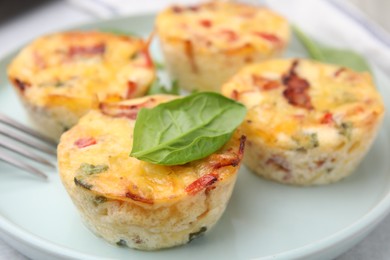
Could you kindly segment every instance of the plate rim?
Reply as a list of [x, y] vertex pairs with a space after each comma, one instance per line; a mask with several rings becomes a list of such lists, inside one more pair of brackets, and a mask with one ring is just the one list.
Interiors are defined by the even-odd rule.
[[[278, 253], [252, 258], [265, 260], [278, 259], [298, 259], [314, 255], [314, 254], [327, 249], [341, 242], [359, 235], [366, 228], [370, 230], [379, 224], [390, 212], [390, 187], [382, 198], [374, 206], [353, 222], [334, 233], [317, 240], [296, 248]], [[80, 259], [92, 259], [90, 260], [108, 259], [100, 256], [84, 253], [78, 250], [68, 248], [38, 236], [18, 225], [0, 213], [0, 237], [4, 238], [7, 236], [22, 242], [26, 245], [41, 252], [49, 253], [53, 256]], [[43, 35], [59, 32], [78, 29], [85, 30], [86, 27], [98, 26], [103, 23], [108, 22], [118, 22], [129, 19], [137, 19], [152, 18], [156, 16], [156, 12], [139, 12], [139, 13], [127, 15], [120, 15], [114, 18], [100, 18], [93, 21], [83, 22], [79, 22], [69, 26], [65, 26], [58, 29], [54, 29], [47, 32]], [[11, 58], [24, 46], [33, 40], [33, 38], [19, 44], [9, 51], [0, 56], [0, 62]], [[382, 79], [390, 82], [390, 77], [386, 76], [382, 69], [374, 65], [372, 70], [375, 74], [379, 74]], [[390, 135], [385, 132], [387, 139], [387, 144], [390, 148], [389, 141]], [[385, 95], [390, 96], [390, 89], [384, 89], [383, 92], [389, 92]], [[17, 248], [5, 240], [5, 243], [13, 248]], [[385, 128], [385, 122], [383, 122], [381, 128]], [[386, 112], [385, 118], [390, 116]], [[381, 93], [382, 98], [384, 99], [384, 93]], [[24, 254], [24, 252], [17, 249], [20, 253]]]

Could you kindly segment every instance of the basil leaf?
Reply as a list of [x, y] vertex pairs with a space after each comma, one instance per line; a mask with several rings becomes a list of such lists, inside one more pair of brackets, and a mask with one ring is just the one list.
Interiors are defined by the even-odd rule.
[[369, 66], [365, 59], [360, 55], [354, 51], [343, 49], [338, 49], [327, 47], [311, 38], [294, 25], [293, 30], [298, 39], [303, 45], [306, 49], [310, 57], [315, 60], [327, 63], [344, 66], [360, 72], [366, 71], [370, 72], [371, 71]]
[[174, 80], [172, 83], [171, 87], [170, 94], [179, 95], [180, 93], [180, 88], [177, 80]]
[[125, 31], [120, 29], [114, 28], [100, 28], [99, 30], [103, 32], [105, 32], [115, 34], [121, 36], [121, 35], [126, 36], [130, 36], [139, 37], [139, 35], [133, 32]]
[[161, 84], [160, 80], [157, 78], [152, 84], [148, 91], [147, 95], [164, 94], [180, 95], [180, 89], [178, 85], [177, 81], [173, 81], [172, 85], [170, 89], [166, 88], [165, 86]]
[[162, 92], [165, 88], [160, 82], [160, 81], [157, 77], [153, 82], [149, 88], [148, 93], [147, 91], [147, 95], [150, 95], [161, 94]]
[[192, 161], [206, 157], [221, 148], [231, 137], [234, 131], [242, 122], [246, 114], [246, 109], [243, 105], [216, 93], [201, 92], [186, 97], [161, 104], [151, 109], [142, 108], [137, 117], [134, 132], [134, 141], [132, 150], [130, 155], [144, 161], [164, 165], [180, 165]]
[[154, 66], [157, 70], [164, 70], [165, 66], [164, 65], [161, 61], [153, 60]]

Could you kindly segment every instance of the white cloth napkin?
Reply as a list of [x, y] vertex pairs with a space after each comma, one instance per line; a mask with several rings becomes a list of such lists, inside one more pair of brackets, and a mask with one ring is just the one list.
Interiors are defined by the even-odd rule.
[[[265, 5], [287, 17], [291, 22], [295, 24], [310, 35], [324, 43], [330, 44], [335, 47], [345, 48], [349, 48], [354, 50], [366, 57], [369, 62], [376, 65], [390, 75], [390, 36], [381, 28], [375, 24], [366, 17], [357, 9], [345, 1], [328, 0], [245, 0], [242, 2], [249, 2], [253, 4]], [[120, 15], [125, 15], [137, 13], [155, 12], [171, 4], [177, 3], [184, 4], [188, 4], [200, 2], [196, 0], [148, 0], [144, 1], [134, 0], [67, 0], [101, 18], [108, 18]]]
[[[322, 42], [336, 47], [353, 49], [364, 56], [371, 63], [376, 65], [390, 75], [390, 35], [381, 28], [366, 17], [357, 9], [345, 1], [329, 0], [296, 0], [292, 1], [286, 0], [266, 0], [267, 5], [271, 8], [278, 11], [299, 27], [305, 32]], [[379, 2], [374, 3], [379, 4]]]

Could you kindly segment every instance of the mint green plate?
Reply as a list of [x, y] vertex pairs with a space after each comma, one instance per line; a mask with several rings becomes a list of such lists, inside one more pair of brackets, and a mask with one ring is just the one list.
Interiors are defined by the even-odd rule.
[[[384, 124], [374, 145], [357, 170], [352, 176], [338, 183], [326, 186], [305, 188], [286, 186], [264, 180], [251, 173], [244, 167], [240, 170], [237, 184], [225, 214], [213, 230], [207, 235], [185, 246], [154, 252], [145, 252], [113, 246], [94, 235], [84, 227], [74, 207], [61, 184], [56, 171], [46, 171], [50, 177], [48, 182], [44, 182], [10, 166], [0, 162], [0, 234], [7, 242], [27, 256], [34, 259], [156, 259], [246, 259], [251, 258], [274, 259], [328, 259], [333, 258], [345, 251], [358, 242], [384, 218], [390, 208], [389, 141], [390, 120], [387, 113]], [[153, 28], [154, 15], [143, 15], [98, 22], [77, 27], [81, 29], [110, 29], [114, 28], [146, 36]], [[0, 60], [0, 111], [28, 124], [23, 108], [6, 79], [6, 67], [14, 53]], [[390, 94], [389, 81], [379, 70], [374, 70], [379, 89], [389, 110]], [[288, 56], [305, 56], [294, 40], [287, 53]], [[153, 44], [154, 56], [159, 57], [157, 45]]]

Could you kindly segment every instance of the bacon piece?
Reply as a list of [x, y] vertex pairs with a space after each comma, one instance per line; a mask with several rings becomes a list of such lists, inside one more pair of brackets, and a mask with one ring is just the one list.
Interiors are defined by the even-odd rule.
[[245, 63], [249, 63], [253, 62], [253, 57], [248, 56], [246, 57], [245, 57], [244, 61]]
[[34, 51], [33, 54], [33, 59], [36, 66], [41, 69], [46, 68], [46, 63], [43, 57], [38, 52]]
[[147, 47], [146, 47], [140, 51], [140, 54], [144, 57], [145, 61], [145, 67], [149, 68], [153, 68], [154, 66], [154, 64], [149, 51]]
[[191, 41], [189, 40], [185, 40], [184, 42], [184, 46], [185, 52], [189, 61], [191, 67], [193, 72], [196, 73], [198, 72], [198, 68], [195, 61], [194, 54], [193, 45]]
[[183, 12], [183, 7], [177, 6], [172, 6], [172, 11], [175, 13], [179, 13]]
[[218, 169], [229, 166], [231, 166], [235, 167], [239, 165], [241, 161], [241, 156], [240, 156], [236, 154], [227, 156], [219, 155], [218, 160], [218, 162], [212, 165], [213, 169], [217, 170]]
[[245, 145], [247, 139], [245, 135], [242, 135], [240, 138], [240, 144], [238, 154], [240, 158], [241, 160], [242, 158], [244, 153]]
[[290, 172], [289, 166], [287, 162], [284, 157], [283, 157], [279, 155], [272, 155], [266, 162], [267, 165], [272, 164], [270, 165], [274, 165], [277, 169], [287, 173]]
[[141, 108], [147, 107], [151, 107], [154, 102], [153, 98], [147, 100], [142, 103], [133, 105], [128, 105], [113, 103], [100, 103], [99, 106], [100, 111], [105, 115], [113, 117], [122, 117], [134, 120], [137, 118], [138, 113]]
[[315, 161], [315, 163], [317, 167], [318, 168], [319, 168], [324, 165], [324, 163], [327, 161], [324, 159], [320, 160]]
[[261, 32], [254, 32], [254, 34], [272, 43], [277, 44], [281, 44], [281, 39], [274, 34], [267, 33]]
[[238, 46], [231, 48], [225, 49], [224, 51], [227, 55], [231, 55], [244, 54], [253, 51], [253, 45], [250, 43], [246, 43], [244, 44], [240, 44], [240, 46]]
[[293, 114], [292, 117], [296, 120], [301, 122], [305, 119], [305, 115], [301, 114]]
[[220, 169], [220, 168], [228, 166], [232, 166], [235, 167], [239, 165], [242, 159], [244, 151], [246, 139], [246, 136], [242, 135], [240, 138], [240, 144], [239, 149], [237, 153], [232, 153], [232, 155], [226, 155], [228, 156], [222, 155], [215, 155], [218, 156], [217, 163], [214, 163], [212, 166], [214, 170]]
[[173, 12], [176, 13], [182, 13], [184, 11], [191, 11], [196, 12], [198, 11], [200, 7], [198, 6], [180, 7], [182, 6], [173, 6], [172, 9]]
[[278, 88], [280, 86], [279, 82], [275, 81], [268, 81], [263, 87], [264, 90], [270, 90]]
[[126, 197], [131, 199], [135, 201], [137, 201], [148, 204], [154, 204], [154, 203], [153, 199], [150, 199], [139, 196], [141, 195], [134, 194], [128, 191], [125, 195]]
[[328, 112], [326, 113], [325, 113], [320, 122], [322, 124], [330, 124], [334, 122], [333, 117], [334, 116], [330, 113]]
[[229, 42], [237, 41], [238, 37], [237, 33], [231, 30], [225, 29], [224, 29], [220, 31], [220, 35], [221, 34], [226, 37]]
[[235, 100], [239, 100], [239, 92], [237, 90], [233, 90], [231, 94], [231, 98]]
[[208, 40], [206, 40], [204, 41], [206, 46], [209, 47], [211, 47], [213, 45], [212, 41]]
[[72, 58], [75, 56], [87, 56], [100, 55], [104, 54], [106, 47], [104, 43], [100, 43], [92, 46], [70, 46], [67, 55]]
[[25, 82], [22, 81], [16, 78], [13, 81], [15, 86], [23, 93], [27, 88], [31, 86], [29, 83]]
[[188, 10], [190, 10], [194, 12], [195, 12], [199, 11], [200, 7], [195, 5], [196, 6], [192, 6], [188, 7]]
[[204, 19], [205, 20], [200, 20], [199, 22], [201, 26], [208, 28], [210, 28], [212, 26], [212, 22], [210, 20]]
[[93, 145], [97, 143], [96, 139], [92, 137], [88, 137], [84, 138], [81, 138], [74, 142], [76, 143], [74, 143], [78, 148], [82, 148], [87, 147]]
[[250, 19], [255, 17], [257, 13], [257, 11], [253, 9], [245, 9], [241, 11], [240, 10], [239, 16], [246, 19]]
[[314, 108], [311, 103], [311, 99], [308, 92], [310, 86], [307, 80], [300, 77], [296, 74], [295, 70], [298, 64], [298, 60], [295, 60], [292, 65], [287, 75], [283, 76], [283, 84], [287, 87], [284, 91], [283, 94], [290, 104], [299, 107], [304, 108], [310, 110]]
[[338, 77], [342, 72], [346, 71], [346, 68], [342, 67], [341, 68], [337, 70], [334, 74], [334, 77]]
[[137, 87], [137, 83], [133, 81], [128, 81], [127, 84], [127, 90], [126, 97], [127, 99], [132, 98], [134, 94], [136, 91]]
[[210, 10], [214, 10], [217, 8], [217, 4], [216, 1], [208, 1], [210, 2], [206, 2], [202, 3], [202, 7]]
[[252, 75], [252, 80], [254, 85], [260, 88], [260, 90], [266, 90], [264, 91], [275, 89], [279, 87], [280, 85], [281, 84], [277, 81], [267, 79], [257, 75]]
[[145, 67], [149, 68], [153, 68], [154, 66], [153, 60], [152, 60], [149, 49], [152, 41], [154, 37], [155, 33], [155, 31], [152, 31], [150, 35], [148, 37], [143, 47], [140, 51], [140, 53], [145, 59]]
[[214, 174], [208, 174], [199, 178], [193, 182], [185, 188], [185, 191], [191, 195], [194, 195], [200, 191], [210, 186], [215, 183], [218, 179], [216, 175]]
[[[240, 163], [242, 159], [244, 151], [246, 139], [246, 136], [242, 135], [240, 138], [240, 143], [239, 148], [237, 152], [233, 152], [229, 155], [221, 155], [217, 154], [213, 155], [217, 163], [212, 163], [212, 172], [213, 172], [223, 167], [231, 166], [236, 168]], [[216, 173], [212, 173], [203, 176], [193, 182], [185, 188], [185, 191], [191, 195], [194, 195], [205, 188], [207, 192], [211, 188], [210, 186], [215, 183], [218, 179], [218, 175]]]

